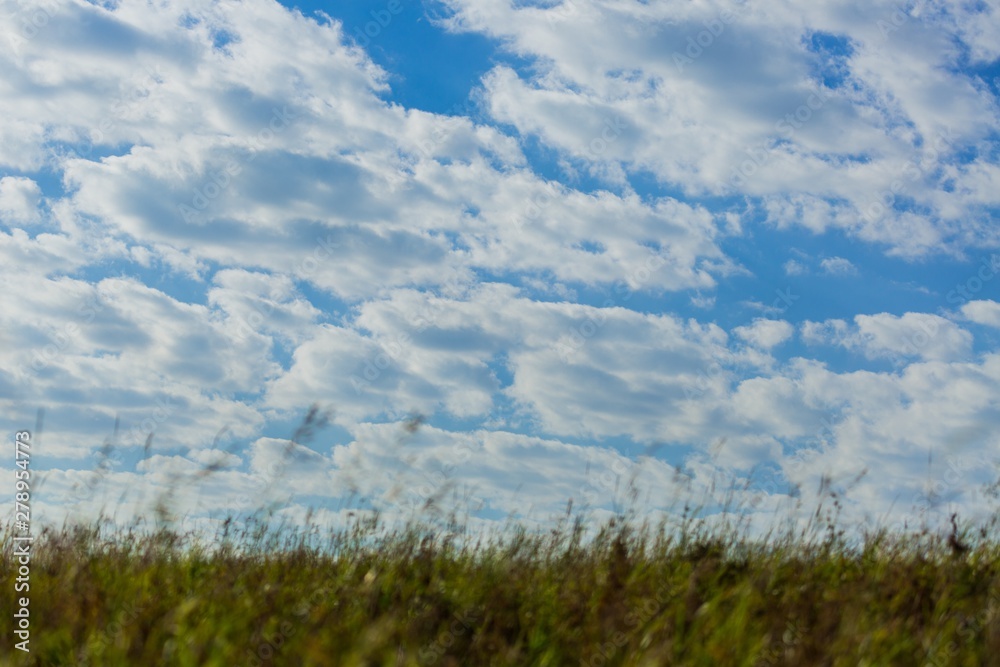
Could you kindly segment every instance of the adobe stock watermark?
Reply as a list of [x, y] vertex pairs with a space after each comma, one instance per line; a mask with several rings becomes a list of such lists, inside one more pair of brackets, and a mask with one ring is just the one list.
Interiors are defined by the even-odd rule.
[[[649, 448], [646, 453], [635, 459], [624, 457], [616, 457], [612, 463], [592, 476], [588, 475], [587, 479], [578, 489], [579, 498], [583, 507], [597, 507], [602, 499], [611, 498], [613, 503], [619, 500], [614, 495], [635, 483], [645, 466], [652, 460]], [[574, 503], [575, 498], [569, 500]]]
[[[296, 608], [292, 618], [282, 618], [271, 631], [256, 630], [250, 638], [250, 646], [246, 648], [241, 664], [247, 667], [262, 667], [266, 665], [287, 664], [279, 660], [284, 647], [299, 631], [298, 624], [302, 623], [311, 612], [333, 596], [334, 590], [324, 586], [309, 593]], [[250, 595], [246, 583], [241, 581], [235, 588], [233, 592], [237, 600]], [[169, 640], [164, 650], [164, 659], [175, 658], [176, 640]]]
[[898, 5], [894, 7], [892, 13], [884, 15], [876, 20], [875, 24], [879, 31], [883, 40], [888, 39], [889, 35], [901, 29], [908, 23], [918, 17], [927, 7], [928, 3], [923, 0], [918, 0], [904, 5]]
[[[926, 515], [937, 518], [942, 525], [951, 513], [951, 509], [941, 505], [959, 495], [963, 496], [973, 503], [979, 501], [979, 493], [972, 483], [972, 477], [977, 473], [983, 473], [990, 470], [1000, 472], [1000, 459], [992, 458], [984, 451], [980, 450], [976, 454], [952, 455], [945, 456], [944, 463], [947, 470], [933, 481], [928, 479], [923, 490], [915, 494], [913, 500], [913, 506], [925, 505]], [[986, 485], [997, 478], [993, 477]]]
[[105, 658], [104, 653], [107, 648], [117, 642], [124, 634], [127, 627], [135, 622], [148, 607], [134, 602], [125, 602], [124, 608], [116, 616], [103, 630], [98, 638], [88, 642], [78, 650], [76, 667], [87, 667], [104, 663], [91, 661], [91, 654], [96, 653], [98, 658]]
[[52, 0], [36, 0], [29, 3], [18, 2], [24, 11], [7, 16], [12, 22], [20, 24], [19, 29], [16, 33], [8, 36], [8, 42], [15, 54], [20, 54], [20, 50], [24, 43], [35, 38], [39, 32], [47, 27], [54, 17], [57, 10], [61, 7], [62, 3]]
[[[915, 318], [915, 329], [904, 334], [901, 344], [888, 357], [890, 361], [898, 365], [906, 364], [908, 357], [919, 357], [938, 337], [944, 325], [950, 324], [952, 316], [942, 307], [938, 309], [940, 315]], [[960, 306], [966, 304], [992, 280], [1000, 270], [1000, 254], [993, 254], [982, 258], [974, 273], [965, 282], [957, 284], [946, 296], [947, 303]]]
[[[994, 591], [990, 593], [988, 604], [971, 617], [962, 617], [957, 626], [957, 634], [961, 637], [962, 643], [952, 640], [948, 642], [935, 641], [929, 649], [917, 649], [913, 656], [922, 667], [944, 667], [961, 663], [958, 659], [963, 653], [963, 643], [967, 646], [975, 642], [984, 640], [984, 635], [990, 631], [1000, 617], [1000, 593]], [[954, 619], [949, 619], [948, 612], [942, 612], [935, 621], [935, 627], [949, 628]]]
[[418, 143], [417, 148], [423, 158], [431, 159], [438, 148], [453, 135], [455, 131], [462, 121], [462, 116], [468, 117], [473, 113], [474, 107], [467, 99], [453, 105], [447, 110], [441, 114], [437, 114], [438, 119], [430, 133], [428, 138]]
[[634, 606], [627, 612], [624, 618], [626, 629], [617, 631], [610, 635], [604, 643], [600, 644], [585, 657], [581, 661], [581, 667], [604, 667], [611, 664], [620, 664], [615, 660], [618, 653], [628, 645], [646, 625], [649, 621], [657, 616], [677, 594], [668, 587], [664, 586], [645, 598], [641, 605]]
[[59, 161], [69, 159], [86, 159], [93, 155], [97, 146], [104, 144], [113, 145], [119, 139], [107, 137], [144, 100], [148, 98], [156, 86], [163, 81], [163, 71], [154, 63], [136, 71], [133, 76], [121, 80], [130, 82], [112, 101], [109, 108], [89, 131], [73, 145], [65, 148], [59, 147], [51, 150], [48, 160], [54, 169]]
[[383, 9], [371, 10], [369, 14], [373, 19], [365, 23], [363, 27], [356, 27], [353, 34], [357, 44], [362, 48], [367, 48], [373, 39], [377, 38], [392, 22], [396, 16], [403, 12], [404, 7], [401, 0], [390, 0]]
[[287, 463], [283, 460], [273, 464], [252, 476], [251, 488], [245, 492], [227, 497], [221, 508], [227, 510], [234, 510], [238, 512], [251, 508], [260, 506], [261, 501], [282, 477], [287, 467]]
[[[535, 222], [557, 197], [559, 193], [558, 188], [550, 182], [546, 182], [544, 190], [537, 192], [530, 197], [524, 211], [512, 217], [512, 226], [519, 231], [527, 222]], [[599, 134], [591, 139], [586, 146], [586, 158], [593, 160], [601, 157], [613, 143], [619, 139], [627, 126], [619, 116], [613, 118], [606, 118]]]
[[10, 536], [14, 543], [9, 567], [13, 569], [16, 561], [16, 576], [14, 591], [25, 595], [14, 599], [17, 609], [13, 614], [12, 632], [20, 641], [14, 644], [15, 648], [30, 654], [30, 594], [31, 549], [34, 537], [31, 531], [31, 502], [32, 492], [30, 467], [32, 436], [30, 431], [19, 431], [14, 434], [14, 466], [20, 469], [15, 471], [14, 498], [14, 527], [19, 534]]
[[919, 158], [913, 158], [907, 161], [899, 171], [887, 188], [878, 193], [870, 203], [862, 207], [862, 215], [867, 222], [876, 222], [884, 217], [901, 194], [911, 185], [916, 182], [930, 170], [937, 162], [941, 155], [950, 148], [952, 136], [946, 131], [938, 135], [929, 149]]
[[[395, 335], [391, 340], [379, 344], [379, 350], [366, 359], [360, 373], [351, 373], [350, 382], [356, 396], [359, 396], [381, 377], [383, 373], [397, 362], [409, 351], [412, 344], [412, 337], [409, 332], [403, 331]], [[418, 324], [414, 331], [419, 334], [428, 325]]]
[[[403, 499], [397, 503], [401, 509], [413, 515], [426, 510], [433, 510], [435, 499], [442, 497], [444, 492], [454, 483], [453, 471], [459, 466], [467, 462], [472, 458], [475, 447], [472, 443], [462, 440], [452, 446], [451, 451], [452, 455], [448, 457], [448, 462], [444, 464], [437, 470], [430, 473], [422, 472], [424, 480], [405, 485], [406, 494]], [[386, 495], [386, 499], [391, 501], [403, 491], [404, 485], [399, 484]], [[473, 505], [485, 505], [485, 499], [469, 495], [468, 502]]]
[[[340, 242], [335, 240], [332, 234], [325, 237], [317, 237], [313, 249], [295, 265], [295, 276], [302, 280], [307, 280], [318, 271], [320, 267], [336, 255], [334, 251], [342, 246]], [[245, 317], [238, 318], [233, 335], [240, 340], [245, 340], [251, 336], [260, 332], [263, 326], [273, 314], [277, 308], [274, 299], [270, 298], [256, 299], [252, 305], [252, 312]]]
[[280, 132], [288, 128], [297, 117], [286, 107], [272, 109], [272, 115], [267, 125], [254, 135], [247, 138], [245, 150], [249, 151], [249, 155], [243, 160], [231, 159], [221, 168], [210, 173], [207, 180], [195, 189], [190, 202], [178, 204], [178, 210], [185, 222], [196, 224], [201, 223], [201, 214], [208, 208], [209, 204], [218, 198], [232, 183], [235, 177], [242, 173], [245, 165], [254, 161], [260, 151], [273, 141]]
[[771, 312], [778, 314], [783, 314], [797, 301], [802, 297], [793, 293], [790, 287], [782, 289], [775, 289], [776, 296], [771, 305]]
[[440, 634], [435, 641], [418, 652], [418, 660], [421, 665], [434, 665], [438, 663], [455, 643], [458, 637], [471, 633], [483, 613], [479, 610], [470, 607], [460, 614], [455, 614], [446, 631]]
[[706, 370], [700, 370], [695, 378], [692, 382], [685, 383], [683, 390], [686, 399], [690, 400], [702, 398], [710, 389], [719, 383], [728, 379], [729, 373], [722, 361], [717, 357], [714, 354]]
[[614, 293], [617, 298], [609, 298], [604, 300], [600, 307], [595, 309], [595, 314], [587, 317], [581, 324], [571, 327], [567, 335], [561, 336], [554, 347], [561, 360], [565, 363], [571, 362], [588, 341], [596, 335], [607, 322], [607, 310], [629, 300], [640, 289], [650, 281], [655, 273], [668, 263], [660, 253], [651, 253], [642, 265], [629, 276], [630, 280], [620, 280], [615, 284]]
[[559, 4], [546, 9], [544, 15], [547, 22], [551, 24], [558, 23], [581, 14], [578, 5], [572, 0], [563, 0]]
[[273, 314], [276, 309], [275, 302], [271, 299], [257, 299], [252, 306], [252, 312], [245, 317], [237, 318], [236, 327], [232, 334], [239, 340], [245, 340], [254, 335], [258, 334], [261, 330], [263, 326]]
[[780, 641], [774, 640], [757, 655], [753, 663], [754, 667], [771, 667], [785, 664], [794, 657], [795, 652], [808, 632], [808, 628], [799, 619], [789, 619], [786, 623], [785, 630], [780, 637]]
[[[65, 354], [70, 346], [81, 334], [81, 328], [79, 320], [71, 320], [61, 324], [51, 337], [51, 341], [40, 348], [33, 350], [31, 360], [26, 367], [23, 363], [17, 367], [16, 371], [19, 381], [26, 381], [31, 375], [40, 373]], [[94, 296], [88, 298], [79, 303], [76, 314], [82, 321], [83, 325], [90, 325], [108, 306], [106, 300], [108, 296], [116, 295], [126, 285], [121, 280], [105, 283], [105, 288]]]
[[101, 450], [97, 467], [81, 482], [74, 483], [72, 487], [72, 496], [74, 500], [79, 501], [90, 500], [99, 485], [110, 476], [116, 467], [124, 463], [124, 458], [118, 450]]
[[992, 281], [1000, 271], [1000, 254], [993, 254], [988, 258], [982, 258], [973, 275], [963, 282], [955, 285], [954, 289], [950, 290], [946, 296], [947, 303], [961, 306], [973, 299], [984, 287], [988, 283]]
[[[704, 29], [693, 35], [687, 36], [687, 43], [683, 52], [674, 51], [672, 55], [673, 62], [678, 72], [683, 73], [685, 67], [692, 64], [706, 52], [725, 31], [727, 26], [733, 23], [747, 6], [747, 0], [734, 0], [739, 9], [735, 10], [724, 8], [712, 18], [702, 22]], [[675, 21], [667, 21], [667, 25], [674, 25]]]
[[[410, 331], [400, 331], [388, 341], [378, 343], [378, 350], [366, 359], [360, 373], [351, 373], [350, 382], [357, 397], [375, 382], [392, 366], [396, 363], [410, 350], [413, 343], [413, 334], [418, 334], [431, 327], [435, 326], [440, 316], [440, 310], [424, 305], [410, 321], [411, 327]], [[462, 290], [462, 284], [453, 280], [442, 287], [442, 292], [446, 293]]]
[[137, 446], [145, 444], [149, 437], [155, 433], [157, 427], [167, 421], [175, 412], [177, 408], [172, 404], [170, 396], [163, 398], [158, 398], [155, 403], [155, 407], [150, 415], [138, 423], [133, 425], [126, 434], [126, 438], [129, 444], [133, 446]]
[[[157, 65], [145, 67], [143, 77], [129, 86], [114, 99], [110, 106], [109, 112], [102, 117], [95, 128], [91, 129], [84, 143], [69, 149], [68, 154], [62, 157], [73, 159], [85, 159], [90, 157], [97, 146], [105, 142], [107, 135], [115, 129], [140, 102], [148, 97], [156, 85], [163, 80], [163, 73]], [[107, 143], [114, 143], [113, 139]]]
[[[814, 117], [817, 112], [822, 109], [831, 97], [830, 91], [824, 88], [818, 88], [807, 96], [803, 103], [788, 113], [774, 124], [775, 130], [789, 140]], [[730, 176], [730, 185], [735, 188], [740, 188], [769, 161], [776, 147], [768, 144], [762, 144], [755, 147], [751, 146], [745, 149], [748, 159], [743, 160], [738, 167], [733, 170]]]
[[606, 152], [607, 148], [619, 138], [623, 132], [625, 124], [619, 116], [605, 119], [599, 136], [594, 137], [587, 143], [587, 156], [591, 158], [598, 158]]

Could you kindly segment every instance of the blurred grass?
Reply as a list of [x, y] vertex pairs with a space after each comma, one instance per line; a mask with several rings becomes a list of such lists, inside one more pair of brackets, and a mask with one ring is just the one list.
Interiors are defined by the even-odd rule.
[[[321, 545], [290, 526], [270, 529], [259, 515], [235, 530], [229, 523], [211, 551], [188, 536], [169, 531], [102, 533], [98, 524], [45, 531], [36, 539], [31, 578], [32, 654], [15, 651], [9, 638], [0, 648], [0, 662], [13, 665], [590, 665], [1000, 665], [1000, 562], [997, 545], [983, 540], [959, 553], [944, 536], [916, 535], [906, 540], [876, 533], [853, 549], [832, 536], [807, 545], [790, 536], [757, 544], [694, 527], [679, 535], [611, 520], [593, 540], [582, 541], [582, 521], [543, 535], [516, 528], [470, 544], [439, 538], [416, 528], [392, 532], [369, 517], [325, 536]], [[0, 576], [0, 589], [13, 592], [16, 569], [7, 565]], [[6, 563], [12, 563], [12, 530], [0, 538]], [[12, 618], [13, 598], [0, 595], [0, 615]]]
[[[741, 513], [726, 501], [723, 516], [733, 520], [709, 523], [686, 503], [678, 525], [640, 523], [629, 510], [595, 528], [569, 504], [562, 521], [544, 533], [511, 522], [493, 532], [474, 536], [454, 513], [443, 523], [441, 507], [427, 507], [436, 520], [417, 517], [404, 526], [382, 522], [376, 512], [357, 512], [345, 528], [323, 530], [309, 517], [303, 525], [273, 524], [274, 507], [225, 519], [212, 540], [173, 527], [170, 496], [156, 500], [156, 528], [139, 522], [122, 529], [109, 519], [42, 530], [33, 543], [30, 582], [31, 654], [15, 650], [12, 631], [0, 646], [0, 665], [158, 665], [404, 667], [423, 665], [747, 666], [804, 665], [1000, 665], [1000, 518], [976, 530], [953, 519], [950, 533], [877, 531], [849, 540], [838, 523], [840, 498], [831, 492], [833, 503], [797, 531], [789, 521], [761, 538], [751, 539]], [[0, 531], [0, 615], [10, 624], [17, 603], [14, 529], [9, 524]], [[312, 408], [289, 443], [307, 440], [326, 424], [326, 416]], [[193, 483], [215, 473], [222, 466], [213, 462], [186, 481]], [[423, 419], [415, 416], [403, 428], [412, 435]]]

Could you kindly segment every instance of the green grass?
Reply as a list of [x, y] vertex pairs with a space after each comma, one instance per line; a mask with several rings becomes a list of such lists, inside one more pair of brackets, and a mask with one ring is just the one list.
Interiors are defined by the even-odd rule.
[[[1000, 665], [1000, 559], [996, 542], [980, 538], [970, 547], [957, 546], [970, 535], [871, 535], [853, 547], [832, 531], [813, 541], [789, 534], [756, 543], [688, 522], [678, 533], [613, 521], [587, 540], [580, 519], [546, 535], [515, 528], [474, 542], [414, 528], [393, 532], [373, 518], [358, 519], [350, 528], [325, 535], [286, 527], [270, 529], [261, 513], [240, 524], [229, 522], [212, 549], [167, 529], [145, 534], [135, 529], [104, 534], [100, 524], [45, 532], [36, 539], [31, 566], [31, 654], [16, 651], [10, 638], [0, 648], [0, 663], [16, 665], [558, 665]], [[4, 566], [0, 587], [13, 592], [16, 568]], [[0, 596], [0, 614], [10, 620], [14, 602], [10, 593]], [[12, 563], [12, 531], [0, 538], [6, 563]]]
[[[32, 544], [29, 592], [16, 593], [18, 567], [14, 526], [0, 528], [0, 615], [9, 629], [21, 596], [30, 596], [30, 654], [16, 650], [12, 631], [0, 645], [0, 665], [160, 665], [396, 667], [474, 665], [582, 665], [592, 667], [676, 665], [797, 665], [1000, 665], [1000, 516], [976, 530], [953, 517], [950, 532], [868, 533], [854, 536], [838, 524], [842, 498], [823, 484], [812, 520], [802, 528], [788, 520], [762, 537], [752, 538], [745, 512], [731, 506], [731, 492], [722, 504], [684, 505], [673, 525], [640, 523], [636, 511], [626, 511], [601, 526], [569, 507], [555, 529], [535, 533], [511, 521], [490, 534], [473, 534], [456, 512], [442, 512], [443, 487], [405, 527], [382, 522], [377, 514], [357, 511], [347, 528], [322, 530], [309, 516], [303, 525], [274, 524], [274, 506], [224, 520], [214, 536], [182, 531], [172, 519], [170, 496], [156, 500], [157, 529], [140, 522], [123, 529], [110, 520], [43, 530]], [[326, 421], [312, 409], [291, 442], [310, 438]], [[211, 463], [188, 479], [171, 479], [171, 493], [188, 488], [220, 469]], [[412, 434], [422, 421], [415, 417], [404, 428]], [[638, 497], [631, 480], [627, 496]]]

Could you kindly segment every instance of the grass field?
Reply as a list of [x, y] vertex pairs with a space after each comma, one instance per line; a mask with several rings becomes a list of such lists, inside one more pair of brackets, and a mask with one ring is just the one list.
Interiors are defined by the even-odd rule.
[[[905, 539], [873, 534], [853, 548], [831, 530], [812, 540], [790, 534], [755, 543], [714, 533], [693, 520], [675, 534], [613, 521], [587, 541], [579, 519], [545, 535], [514, 528], [471, 543], [417, 529], [390, 531], [371, 518], [360, 519], [348, 529], [325, 535], [287, 528], [270, 529], [260, 515], [243, 524], [227, 523], [212, 550], [176, 532], [127, 530], [104, 535], [99, 524], [45, 532], [36, 539], [31, 562], [31, 653], [14, 650], [9, 634], [0, 651], [0, 662], [15, 665], [588, 665], [1000, 665], [1000, 548], [982, 536], [917, 534]], [[16, 567], [3, 567], [0, 610], [6, 620], [12, 618]], [[12, 531], [1, 539], [6, 563], [13, 562]]]
[[[588, 667], [658, 665], [918, 665], [1000, 665], [1000, 516], [983, 526], [962, 525], [953, 514], [949, 531], [851, 533], [839, 524], [839, 496], [824, 508], [820, 495], [817, 511], [805, 527], [789, 522], [753, 538], [738, 507], [708, 516], [703, 505], [682, 504], [673, 523], [649, 525], [628, 508], [601, 525], [570, 505], [554, 529], [533, 532], [512, 520], [490, 533], [476, 533], [455, 513], [430, 512], [402, 526], [383, 521], [376, 512], [357, 512], [346, 528], [324, 529], [310, 518], [303, 525], [278, 524], [273, 506], [225, 519], [214, 536], [182, 530], [170, 519], [169, 496], [156, 503], [162, 520], [155, 529], [139, 521], [126, 529], [108, 519], [41, 530], [31, 546], [29, 591], [19, 574], [18, 539], [12, 524], [1, 531], [0, 611], [6, 627], [15, 628], [20, 596], [30, 596], [30, 654], [14, 648], [18, 638], [5, 630], [0, 665], [207, 665], [230, 666], [305, 665], [411, 667], [421, 665], [580, 665]], [[290, 442], [310, 438], [323, 423], [312, 411]], [[192, 477], [200, 480], [218, 469], [210, 464]], [[408, 433], [420, 427], [419, 418], [407, 426]]]

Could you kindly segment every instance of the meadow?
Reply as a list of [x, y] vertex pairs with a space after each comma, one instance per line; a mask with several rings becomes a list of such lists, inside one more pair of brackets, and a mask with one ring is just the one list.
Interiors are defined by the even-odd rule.
[[[733, 521], [708, 522], [698, 505], [685, 504], [675, 524], [649, 524], [627, 510], [597, 526], [570, 503], [562, 520], [548, 531], [531, 530], [513, 520], [489, 533], [472, 533], [457, 514], [432, 513], [399, 526], [382, 520], [378, 512], [358, 512], [347, 526], [334, 530], [276, 522], [272, 507], [225, 519], [211, 540], [167, 522], [120, 527], [108, 519], [41, 530], [32, 547], [30, 591], [31, 653], [16, 650], [10, 632], [0, 647], [1, 665], [155, 665], [409, 667], [432, 665], [576, 665], [592, 667], [675, 665], [920, 665], [1000, 665], [1000, 550], [996, 521], [982, 526], [965, 525], [953, 515], [950, 531], [870, 532], [853, 538], [839, 525], [836, 511], [818, 511], [807, 528], [778, 527], [764, 536], [751, 537], [737, 508], [726, 509]], [[0, 538], [5, 566], [0, 574], [0, 614], [9, 622], [15, 612], [15, 531], [7, 525]]]

